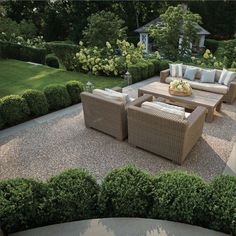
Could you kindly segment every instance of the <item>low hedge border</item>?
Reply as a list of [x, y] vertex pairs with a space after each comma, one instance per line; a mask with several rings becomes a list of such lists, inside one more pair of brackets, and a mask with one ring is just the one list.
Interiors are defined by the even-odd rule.
[[236, 217], [235, 213], [236, 205], [236, 178], [229, 176], [219, 176], [208, 183], [204, 182], [200, 177], [184, 172], [163, 172], [155, 176], [153, 176], [131, 165], [122, 168], [113, 170], [105, 177], [99, 186], [94, 177], [84, 170], [80, 169], [76, 169], [68, 170], [44, 182], [36, 180], [19, 178], [0, 181], [0, 221], [4, 232], [9, 233], [50, 224], [83, 219], [117, 216], [140, 217], [169, 220], [180, 222], [188, 223], [236, 235]]
[[4, 42], [0, 40], [0, 57], [3, 58], [18, 59], [16, 60], [28, 61], [36, 63], [45, 64], [45, 59], [47, 52], [48, 51], [44, 48], [36, 48], [25, 46], [10, 42]]
[[76, 81], [69, 81], [64, 85], [52, 85], [45, 87], [43, 91], [36, 90], [30, 89], [24, 91], [22, 95], [11, 95], [0, 98], [0, 130], [14, 125], [19, 124], [30, 119], [49, 113], [49, 112], [58, 110], [62, 108], [70, 106], [71, 104], [75, 104], [80, 102], [80, 94], [83, 90], [83, 83]]

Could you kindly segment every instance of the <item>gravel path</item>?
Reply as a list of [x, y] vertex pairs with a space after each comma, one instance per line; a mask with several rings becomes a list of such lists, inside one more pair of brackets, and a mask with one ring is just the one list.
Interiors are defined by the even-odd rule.
[[[66, 169], [82, 167], [87, 169], [99, 179], [100, 179], [109, 171], [114, 168], [122, 166], [129, 163], [132, 163], [153, 173], [157, 173], [163, 170], [185, 170], [196, 173], [207, 180], [222, 173], [226, 162], [232, 150], [233, 144], [236, 140], [236, 101], [233, 105], [223, 104], [221, 113], [216, 113], [215, 120], [211, 123], [205, 123], [204, 132], [200, 140], [192, 150], [185, 162], [182, 166], [178, 166], [167, 160], [137, 148], [132, 147], [128, 145], [127, 141], [121, 142], [109, 136], [94, 130], [85, 128], [81, 104], [74, 106], [74, 111], [68, 114], [64, 111], [63, 116], [49, 119], [40, 124], [36, 124], [25, 129], [14, 132], [9, 136], [0, 136], [0, 178], [25, 177], [35, 177], [45, 179]], [[137, 87], [143, 85], [143, 82], [125, 90], [132, 94], [137, 93]], [[152, 78], [149, 82], [153, 82]], [[45, 119], [46, 116], [40, 120]]]

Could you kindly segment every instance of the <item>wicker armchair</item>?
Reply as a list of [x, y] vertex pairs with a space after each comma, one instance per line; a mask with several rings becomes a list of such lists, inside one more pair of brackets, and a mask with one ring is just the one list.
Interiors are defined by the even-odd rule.
[[190, 115], [186, 120], [178, 120], [167, 114], [156, 111], [149, 110], [136, 106], [129, 106], [128, 111], [128, 142], [133, 146], [139, 147], [166, 158], [171, 160], [176, 163], [181, 165], [184, 161], [186, 157], [198, 140], [201, 137], [206, 113], [206, 109], [202, 107], [198, 106]]
[[[127, 136], [128, 132], [127, 131], [127, 109], [129, 105], [138, 105], [145, 101], [152, 101], [152, 96], [146, 95], [135, 100], [125, 105], [124, 103], [116, 101], [109, 100], [87, 92], [81, 92], [81, 99], [83, 107], [85, 124], [87, 128], [93, 128], [116, 138], [119, 140], [124, 140]], [[123, 90], [120, 88], [113, 88], [113, 90], [121, 92]]]

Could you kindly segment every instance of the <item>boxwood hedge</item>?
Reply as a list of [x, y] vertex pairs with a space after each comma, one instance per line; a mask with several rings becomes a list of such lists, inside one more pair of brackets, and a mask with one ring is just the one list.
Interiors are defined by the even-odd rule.
[[29, 107], [31, 114], [31, 115], [36, 116], [44, 115], [44, 114], [48, 113], [48, 104], [45, 96], [44, 93], [38, 90], [34, 90], [30, 89], [24, 92], [22, 96], [26, 101]]
[[199, 206], [202, 202], [202, 192], [206, 189], [206, 185], [203, 180], [199, 177], [182, 172], [169, 172], [163, 173], [154, 178], [154, 189], [153, 193], [154, 197], [154, 203], [151, 210], [150, 215], [152, 218], [163, 219], [167, 219], [173, 221], [183, 222], [188, 223], [194, 223], [198, 220], [199, 216]]
[[207, 189], [204, 198], [204, 205], [203, 209], [204, 221], [204, 226], [210, 228], [228, 233], [232, 233], [236, 235], [235, 227], [236, 213], [236, 178], [231, 176], [219, 176], [214, 179], [209, 185]]
[[18, 95], [9, 95], [11, 96], [2, 97], [4, 98], [0, 99], [0, 113], [3, 120], [6, 125], [14, 125], [22, 122], [28, 119], [30, 114], [30, 110], [27, 103], [25, 99]]
[[44, 93], [46, 97], [49, 106], [49, 110], [54, 111], [68, 106], [71, 105], [71, 99], [65, 86], [61, 85], [50, 85], [44, 88]]
[[97, 207], [99, 187], [95, 179], [89, 173], [84, 170], [78, 169], [71, 169], [51, 178], [48, 182], [48, 186], [53, 194], [50, 197], [51, 207], [50, 211], [51, 215], [50, 222], [54, 223], [84, 219], [98, 216], [97, 215]]
[[48, 215], [46, 215], [48, 204], [47, 199], [48, 189], [45, 183], [31, 179], [15, 178], [17, 179], [4, 180], [0, 181], [0, 217], [1, 227], [4, 232], [10, 233], [23, 230], [34, 227], [40, 226], [47, 223]]
[[101, 209], [102, 215], [107, 217], [114, 216], [112, 217], [118, 216], [122, 217], [126, 216], [133, 217], [147, 217], [148, 212], [152, 203], [152, 198], [151, 194], [152, 190], [152, 179], [150, 175], [143, 171], [132, 166], [128, 166], [123, 168], [114, 170], [106, 176], [101, 186], [101, 190], [99, 200], [99, 208]]
[[79, 103], [81, 101], [80, 96], [80, 94], [83, 90], [83, 84], [81, 82], [75, 81], [70, 81], [66, 83], [66, 87], [71, 99], [73, 105], [74, 104]]
[[30, 179], [19, 179], [21, 178], [0, 181], [0, 220], [2, 229], [8, 233], [49, 224], [98, 217], [124, 216], [133, 217], [148, 217], [183, 222], [198, 225], [236, 235], [236, 177], [222, 176], [217, 177], [207, 184], [200, 178], [196, 176], [181, 172], [164, 172], [156, 176], [152, 176], [133, 166], [128, 166], [122, 168], [113, 170], [105, 177], [100, 185], [97, 184], [95, 179], [85, 171], [76, 169], [66, 171], [50, 179], [45, 183]]

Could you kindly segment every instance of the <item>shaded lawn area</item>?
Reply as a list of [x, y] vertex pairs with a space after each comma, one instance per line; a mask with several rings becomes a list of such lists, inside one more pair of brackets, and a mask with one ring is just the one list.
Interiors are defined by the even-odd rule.
[[111, 88], [117, 86], [125, 87], [126, 83], [125, 80], [121, 78], [109, 77], [101, 76], [97, 76], [75, 72], [71, 72], [60, 69], [56, 69], [45, 66], [39, 65], [33, 65], [22, 61], [12, 60], [0, 60], [0, 97], [13, 94], [21, 94], [24, 90], [29, 89], [35, 89], [42, 90], [46, 86], [52, 84], [65, 84], [67, 81], [74, 80], [80, 81], [85, 84], [89, 81], [93, 83], [96, 88]]

